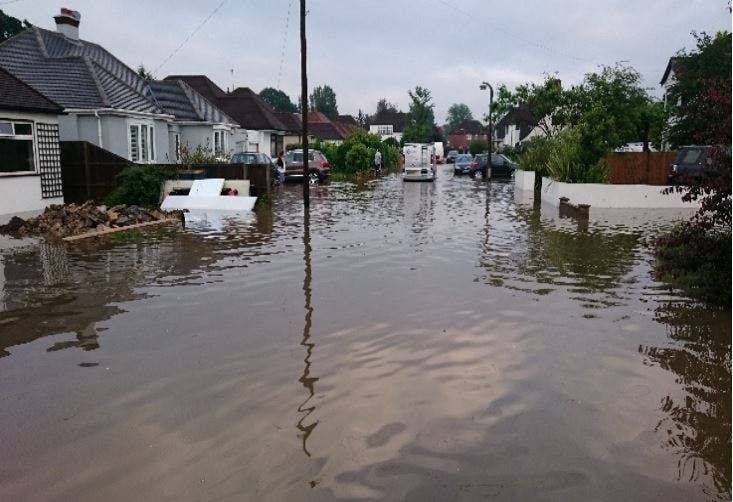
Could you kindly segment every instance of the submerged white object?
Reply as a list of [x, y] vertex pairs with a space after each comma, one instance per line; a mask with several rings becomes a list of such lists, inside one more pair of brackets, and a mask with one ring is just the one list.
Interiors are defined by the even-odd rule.
[[165, 211], [172, 210], [212, 210], [235, 211], [251, 211], [256, 203], [257, 197], [245, 195], [220, 195], [226, 180], [219, 178], [211, 178], [213, 179], [194, 180], [190, 190], [189, 195], [170, 195], [166, 196], [161, 205], [161, 209]]

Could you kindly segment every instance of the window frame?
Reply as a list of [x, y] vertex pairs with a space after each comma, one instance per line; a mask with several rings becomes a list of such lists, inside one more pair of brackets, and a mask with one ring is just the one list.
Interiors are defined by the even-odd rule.
[[[212, 149], [214, 156], [218, 158], [225, 157], [228, 151], [228, 134], [229, 130], [225, 127], [218, 126], [214, 126], [212, 134]], [[217, 136], [221, 137], [221, 151], [217, 150]]]
[[[127, 135], [128, 159], [133, 162], [140, 164], [156, 163], [155, 133], [155, 125], [153, 120], [128, 119], [126, 123], [127, 127]], [[133, 157], [132, 132], [134, 127], [137, 131], [137, 161]], [[148, 151], [143, 151], [143, 131], [145, 131], [145, 146]]]
[[[7, 139], [13, 141], [30, 141], [32, 153], [32, 168], [31, 170], [0, 172], [0, 177], [24, 176], [40, 174], [39, 167], [37, 137], [37, 133], [34, 120], [25, 119], [9, 118], [0, 117], [0, 122], [5, 122], [10, 123], [13, 130], [13, 134], [0, 134], [0, 139]], [[29, 135], [16, 133], [15, 128], [15, 124], [29, 125], [31, 128], [31, 134]]]

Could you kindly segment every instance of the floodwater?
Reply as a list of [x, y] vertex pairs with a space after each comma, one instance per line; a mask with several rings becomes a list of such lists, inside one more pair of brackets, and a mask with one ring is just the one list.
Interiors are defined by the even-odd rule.
[[688, 214], [668, 211], [592, 211], [588, 222], [562, 216], [514, 191], [513, 184], [454, 178], [448, 165], [434, 184], [404, 184], [394, 175], [362, 189], [344, 182], [312, 187], [310, 217], [304, 218], [299, 185], [280, 188], [271, 207], [249, 222], [220, 219], [71, 244], [25, 241], [0, 250], [0, 500], [128, 501], [351, 500], [650, 500], [681, 501], [729, 499], [731, 480], [731, 315], [696, 303], [652, 278], [650, 254], [643, 241]]

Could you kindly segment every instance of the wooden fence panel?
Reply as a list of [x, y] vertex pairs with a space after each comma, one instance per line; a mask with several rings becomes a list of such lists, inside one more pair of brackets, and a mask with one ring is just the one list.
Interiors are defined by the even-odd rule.
[[609, 184], [644, 184], [662, 186], [667, 184], [672, 164], [676, 158], [678, 152], [625, 152], [608, 154], [604, 159], [608, 167]]
[[[136, 165], [124, 158], [84, 141], [60, 141], [61, 151], [62, 179], [65, 202], [82, 203], [90, 199], [100, 204], [117, 187], [117, 177], [124, 169]], [[197, 164], [189, 165], [161, 164], [160, 166], [172, 170], [182, 176], [186, 175], [203, 178], [250, 179], [251, 195], [261, 196], [271, 194], [271, 165], [217, 164]]]

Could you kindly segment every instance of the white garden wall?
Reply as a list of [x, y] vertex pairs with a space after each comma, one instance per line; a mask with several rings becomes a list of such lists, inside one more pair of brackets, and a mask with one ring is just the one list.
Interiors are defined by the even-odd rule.
[[534, 190], [535, 177], [535, 171], [527, 171], [516, 169], [514, 175], [514, 181], [516, 189], [525, 190]]
[[640, 185], [621, 185], [578, 183], [567, 183], [559, 182], [543, 177], [542, 182], [541, 196], [542, 200], [555, 206], [559, 206], [559, 197], [567, 197], [571, 204], [587, 204], [594, 208], [698, 208], [700, 203], [686, 203], [681, 200], [681, 194], [673, 193], [665, 195], [661, 193], [666, 187], [662, 186]]

